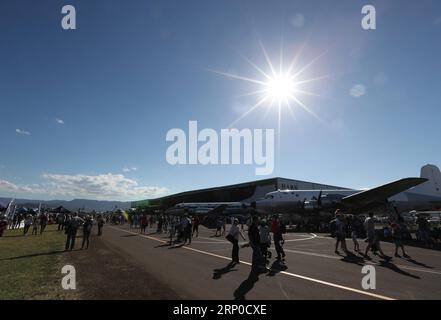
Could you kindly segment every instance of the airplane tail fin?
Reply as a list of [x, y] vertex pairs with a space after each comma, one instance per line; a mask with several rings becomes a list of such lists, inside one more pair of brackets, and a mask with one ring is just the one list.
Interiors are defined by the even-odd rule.
[[413, 188], [412, 191], [413, 192], [421, 194], [433, 196], [437, 196], [441, 197], [441, 174], [440, 170], [437, 166], [428, 164], [421, 168], [421, 172], [420, 177], [428, 179], [428, 181], [424, 183]]

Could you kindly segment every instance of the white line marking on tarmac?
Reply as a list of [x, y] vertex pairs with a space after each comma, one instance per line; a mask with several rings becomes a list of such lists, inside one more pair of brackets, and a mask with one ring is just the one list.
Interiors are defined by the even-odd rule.
[[[304, 255], [312, 256], [330, 259], [339, 260], [343, 257], [340, 256], [335, 256], [310, 252], [296, 250], [288, 249], [284, 249], [284, 251]], [[429, 270], [418, 268], [407, 266], [405, 265], [395, 264], [398, 268], [425, 273], [429, 273], [434, 274], [441, 275], [441, 272], [433, 270]], [[366, 261], [365, 264], [374, 265], [382, 265], [378, 262], [376, 262]], [[270, 248], [270, 250], [275, 250], [272, 248]]]
[[[360, 294], [379, 299], [388, 300], [396, 300], [396, 299], [389, 297], [364, 291], [349, 287], [317, 279], [292, 273], [285, 271], [280, 271], [280, 274], [282, 274], [316, 283], [317, 283], [332, 287]], [[226, 260], [231, 260], [231, 258], [205, 251], [193, 248], [187, 246], [183, 246], [180, 248], [192, 251]], [[123, 232], [137, 235], [141, 237], [156, 241], [163, 243], [168, 243], [168, 241], [161, 240], [154, 237], [143, 235], [129, 231], [119, 228], [113, 227], [109, 227]], [[241, 260], [240, 263], [251, 266], [251, 263]]]
[[314, 234], [310, 234], [313, 236], [299, 239], [289, 239], [284, 241], [285, 243], [287, 242], [302, 241], [314, 239], [318, 236]]

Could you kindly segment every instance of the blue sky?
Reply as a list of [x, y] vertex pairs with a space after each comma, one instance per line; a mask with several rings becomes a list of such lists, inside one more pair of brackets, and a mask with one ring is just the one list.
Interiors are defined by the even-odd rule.
[[[167, 131], [173, 128], [187, 129], [189, 120], [197, 120], [200, 128], [224, 129], [257, 101], [256, 97], [243, 95], [259, 88], [248, 82], [225, 77], [208, 70], [215, 69], [258, 79], [262, 77], [242, 56], [268, 71], [259, 41], [263, 44], [272, 62], [278, 63], [281, 49], [286, 61], [304, 47], [296, 66], [300, 68], [320, 56], [302, 75], [304, 80], [324, 77], [303, 87], [316, 95], [298, 96], [301, 101], [320, 117], [320, 121], [301, 108], [294, 107], [295, 121], [286, 109], [282, 110], [280, 149], [276, 154], [276, 166], [272, 175], [349, 187], [370, 187], [406, 176], [418, 176], [420, 167], [427, 163], [441, 165], [440, 133], [441, 106], [441, 3], [437, 1], [325, 1], [202, 0], [174, 1], [4, 1], [0, 2], [0, 151], [0, 196], [42, 199], [63, 199], [82, 198], [128, 200], [147, 198], [180, 191], [267, 178], [255, 175], [255, 165], [170, 166], [165, 160]], [[278, 111], [264, 106], [237, 123], [238, 128], [277, 128]], [[375, 5], [377, 12], [377, 29], [369, 32], [361, 28], [361, 7], [366, 4]], [[73, 4], [77, 12], [77, 30], [63, 30], [61, 9], [64, 4]]]

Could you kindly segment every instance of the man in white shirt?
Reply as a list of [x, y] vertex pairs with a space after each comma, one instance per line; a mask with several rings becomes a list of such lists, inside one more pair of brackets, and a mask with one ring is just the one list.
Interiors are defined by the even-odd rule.
[[238, 220], [236, 219], [235, 218], [226, 238], [233, 244], [232, 255], [232, 263], [237, 264], [239, 264], [239, 247], [238, 243], [239, 239], [239, 235], [241, 236], [244, 241], [246, 239], [245, 238], [238, 226]]

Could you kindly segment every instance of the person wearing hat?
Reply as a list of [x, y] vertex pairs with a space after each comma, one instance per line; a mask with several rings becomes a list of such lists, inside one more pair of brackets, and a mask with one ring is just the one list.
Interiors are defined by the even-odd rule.
[[232, 243], [233, 244], [232, 253], [232, 263], [236, 264], [240, 264], [239, 257], [239, 246], [238, 244], [239, 240], [239, 236], [241, 236], [243, 240], [246, 240], [244, 236], [240, 230], [238, 226], [239, 222], [237, 219], [234, 219], [232, 224], [226, 237], [226, 239]]

